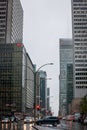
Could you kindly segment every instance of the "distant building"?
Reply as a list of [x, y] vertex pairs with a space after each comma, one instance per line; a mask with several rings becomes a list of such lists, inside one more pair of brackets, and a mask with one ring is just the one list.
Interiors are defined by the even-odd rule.
[[22, 43], [23, 35], [23, 10], [21, 5], [20, 0], [0, 0], [0, 41], [1, 45], [3, 43]]
[[[59, 89], [59, 111], [60, 111], [59, 113], [63, 115], [67, 114], [67, 107], [69, 106], [67, 106], [69, 102], [67, 98], [67, 96], [69, 96], [73, 94], [73, 90], [72, 93], [68, 90], [68, 88], [72, 90], [72, 86], [73, 88], [72, 84], [69, 86], [69, 82], [71, 82], [71, 80], [72, 80], [73, 83], [73, 78], [72, 74], [73, 76], [73, 69], [72, 71], [73, 67], [72, 69], [73, 65], [73, 47], [72, 40], [70, 39], [60, 39], [60, 51], [59, 49], [60, 53], [60, 71], [59, 82], [60, 80]], [[72, 79], [71, 79], [70, 80], [71, 75], [72, 77]]]
[[47, 112], [46, 112], [48, 116], [50, 113], [50, 88], [47, 88]]
[[72, 0], [72, 29], [73, 35], [74, 51], [74, 98], [80, 98], [84, 97], [87, 93], [87, 0]]
[[33, 71], [30, 71], [29, 67], [30, 68], [33, 70], [34, 70], [34, 67], [27, 53], [26, 54], [25, 46], [24, 48], [23, 44], [13, 44], [9, 43], [11, 44], [0, 44], [0, 79], [0, 115], [11, 115], [15, 112], [31, 112], [32, 108], [33, 108], [34, 90], [34, 78]]
[[47, 80], [47, 75], [45, 71], [40, 70], [39, 72], [40, 80], [40, 97], [41, 103], [40, 101], [41, 111], [42, 115], [46, 115], [46, 111], [47, 105], [46, 107], [47, 102], [46, 98], [47, 100], [47, 82], [46, 78]]
[[67, 64], [67, 84], [66, 82], [67, 90], [67, 99], [66, 97], [67, 101], [67, 114], [71, 114], [69, 110], [69, 106], [71, 105], [73, 98], [73, 64], [71, 63], [69, 64]]

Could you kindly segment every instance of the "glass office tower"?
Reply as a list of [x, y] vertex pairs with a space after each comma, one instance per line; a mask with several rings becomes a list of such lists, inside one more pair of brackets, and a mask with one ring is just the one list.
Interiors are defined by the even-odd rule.
[[[68, 104], [67, 100], [68, 102], [67, 97], [67, 92], [68, 94], [67, 87], [69, 87], [71, 90], [71, 86], [68, 86], [68, 85], [69, 80], [67, 76], [68, 76], [69, 72], [70, 71], [72, 72], [70, 73], [74, 73], [71, 71], [73, 70], [69, 70], [68, 65], [69, 64], [73, 64], [73, 47], [72, 40], [70, 39], [60, 39], [60, 51], [59, 49], [60, 53], [60, 77], [59, 82], [60, 80], [59, 88], [59, 92], [60, 90], [59, 95], [59, 110], [60, 112], [64, 117], [67, 113], [67, 106]], [[72, 75], [74, 74], [70, 74]], [[73, 91], [72, 92], [73, 94]]]
[[25, 86], [26, 70], [26, 52], [24, 47], [23, 44], [0, 44], [0, 114], [3, 115], [7, 115], [5, 114], [11, 115], [13, 112], [18, 111], [16, 112], [21, 112], [25, 111]]

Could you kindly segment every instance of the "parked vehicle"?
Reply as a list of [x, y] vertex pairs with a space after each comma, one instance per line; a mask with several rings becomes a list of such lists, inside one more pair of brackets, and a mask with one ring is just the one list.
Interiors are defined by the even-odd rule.
[[68, 121], [74, 121], [75, 119], [74, 115], [68, 115], [66, 119]]
[[84, 120], [84, 124], [87, 124], [87, 115]]
[[75, 120], [76, 121], [80, 121], [80, 115], [81, 117], [80, 113], [76, 113], [74, 114]]
[[2, 123], [10, 123], [10, 119], [8, 117], [4, 117], [6, 118], [2, 119]]
[[66, 120], [66, 116], [65, 116], [61, 118], [64, 120]]
[[49, 116], [47, 117], [46, 117], [42, 119], [37, 120], [36, 123], [38, 125], [46, 124], [50, 124], [54, 126], [58, 126], [56, 125], [60, 123], [60, 122], [58, 117], [53, 116]]
[[27, 116], [27, 117], [24, 118], [24, 123], [32, 123], [33, 121], [33, 119], [32, 118]]
[[13, 116], [11, 117], [10, 118], [10, 119], [12, 123], [15, 119], [15, 117]]

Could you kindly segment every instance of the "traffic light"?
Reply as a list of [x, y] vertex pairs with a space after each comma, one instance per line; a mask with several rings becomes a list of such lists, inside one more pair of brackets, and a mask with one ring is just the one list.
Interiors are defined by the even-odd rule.
[[40, 109], [40, 105], [37, 105], [36, 108], [39, 112]]

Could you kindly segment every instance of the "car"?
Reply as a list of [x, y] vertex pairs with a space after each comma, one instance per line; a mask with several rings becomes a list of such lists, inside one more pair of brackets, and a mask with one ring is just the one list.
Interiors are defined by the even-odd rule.
[[75, 121], [79, 122], [81, 115], [80, 113], [75, 113], [75, 115], [74, 113]]
[[1, 122], [4, 123], [10, 123], [10, 119], [7, 117], [4, 118], [4, 120], [3, 118]]
[[58, 126], [56, 125], [60, 123], [60, 122], [59, 118], [54, 116], [49, 116], [42, 119], [38, 119], [36, 122], [37, 125], [48, 124], [50, 124], [54, 126]]
[[74, 115], [68, 115], [66, 118], [67, 121], [74, 121], [75, 119]]
[[66, 120], [66, 119], [65, 115], [63, 118], [62, 116], [62, 120]]
[[12, 117], [10, 117], [11, 122], [14, 122], [15, 118], [13, 115]]
[[87, 124], [87, 115], [84, 120], [84, 124]]
[[25, 117], [24, 119], [24, 123], [32, 123], [33, 121], [34, 120], [30, 117]]

